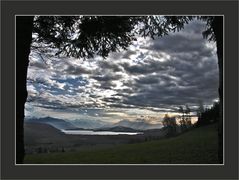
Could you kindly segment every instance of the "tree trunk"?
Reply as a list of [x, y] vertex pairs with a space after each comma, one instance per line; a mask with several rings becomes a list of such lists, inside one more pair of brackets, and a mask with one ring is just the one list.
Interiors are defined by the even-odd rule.
[[23, 163], [24, 155], [24, 116], [24, 109], [25, 103], [27, 99], [27, 90], [26, 85], [27, 81], [27, 70], [28, 68], [30, 48], [32, 39], [33, 16], [17, 16], [16, 19], [16, 163], [18, 164]]
[[219, 90], [218, 88], [219, 94], [219, 101], [220, 99], [219, 106], [219, 124], [218, 128], [219, 144], [218, 155], [220, 164], [221, 163], [223, 163], [223, 16], [215, 16], [214, 20], [212, 24], [213, 31], [215, 35], [217, 48], [218, 63], [219, 71]]

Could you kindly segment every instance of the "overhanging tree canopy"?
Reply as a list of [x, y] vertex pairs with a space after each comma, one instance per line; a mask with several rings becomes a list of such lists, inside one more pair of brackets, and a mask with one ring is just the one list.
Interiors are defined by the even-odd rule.
[[172, 31], [178, 31], [183, 28], [185, 24], [192, 20], [193, 16], [116, 16], [38, 16], [34, 18], [33, 31], [36, 35], [33, 41], [35, 42], [48, 44], [51, 47], [59, 49], [56, 55], [63, 55], [78, 58], [91, 58], [95, 55], [99, 55], [105, 58], [111, 52], [118, 51], [121, 49], [126, 49], [139, 35], [144, 37], [149, 36], [153, 38], [156, 36], [163, 36]]

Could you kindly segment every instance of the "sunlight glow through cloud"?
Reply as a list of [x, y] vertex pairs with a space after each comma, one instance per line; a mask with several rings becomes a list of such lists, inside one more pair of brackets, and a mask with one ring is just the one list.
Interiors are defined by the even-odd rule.
[[138, 37], [128, 49], [117, 53], [111, 53], [106, 60], [98, 56], [93, 59], [86, 60], [70, 58], [62, 58], [52, 57], [32, 51], [30, 57], [30, 63], [28, 71], [28, 81], [27, 85], [29, 96], [26, 105], [26, 115], [30, 117], [42, 117], [49, 116], [68, 119], [68, 120], [83, 119], [97, 119], [109, 122], [116, 122], [124, 119], [131, 120], [143, 119], [152, 123], [160, 122], [166, 112], [176, 116], [179, 106], [188, 104], [191, 107], [194, 114], [199, 102], [203, 101], [205, 105], [211, 105], [214, 101], [218, 99], [217, 89], [218, 85], [218, 73], [216, 51], [215, 43], [209, 42], [203, 38], [199, 29], [203, 30], [204, 24], [200, 21], [194, 21], [185, 26], [185, 30], [163, 37], [154, 39]]

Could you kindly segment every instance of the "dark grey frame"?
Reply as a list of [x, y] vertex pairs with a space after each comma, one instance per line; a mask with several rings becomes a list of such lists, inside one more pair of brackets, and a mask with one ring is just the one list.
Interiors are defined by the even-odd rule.
[[[1, 89], [1, 177], [11, 179], [81, 179], [121, 179], [125, 178], [142, 179], [157, 179], [161, 178], [166, 179], [201, 179], [205, 178], [224, 179], [237, 179], [238, 175], [237, 168], [238, 170], [238, 40], [238, 1], [178, 1], [135, 1], [99, 1], [62, 1], [58, 2], [54, 1], [2, 1], [1, 4]], [[125, 14], [129, 15], [140, 14], [151, 14], [188, 15], [192, 14], [207, 15], [224, 15], [225, 35], [224, 50], [225, 54], [224, 69], [224, 93], [225, 137], [225, 158], [224, 165], [188, 165], [178, 166], [174, 165], [168, 166], [159, 165], [155, 166], [147, 165], [149, 166], [126, 166], [101, 166], [97, 165], [91, 166], [86, 165], [76, 166], [66, 165], [62, 166], [52, 165], [50, 166], [46, 165], [42, 166], [38, 165], [15, 165], [15, 26], [15, 15], [26, 14], [86, 14]]]

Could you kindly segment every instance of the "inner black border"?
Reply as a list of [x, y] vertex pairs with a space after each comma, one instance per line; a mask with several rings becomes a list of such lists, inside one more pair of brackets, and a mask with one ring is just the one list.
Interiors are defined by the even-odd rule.
[[[46, 178], [65, 179], [77, 179], [82, 178], [87, 179], [91, 178], [104, 179], [119, 179], [128, 178], [141, 179], [146, 178], [157, 179], [162, 178], [166, 179], [170, 178], [179, 179], [200, 179], [205, 178], [226, 179], [238, 177], [238, 78], [238, 1], [144, 1], [97, 1], [63, 1], [59, 2], [51, 1], [2, 1], [1, 4], [1, 92], [1, 177], [15, 179], [42, 179]], [[224, 49], [225, 53], [224, 70], [224, 88], [225, 92], [224, 96], [225, 132], [225, 158], [224, 165], [194, 166], [186, 165], [188, 166], [126, 166], [73, 166], [69, 165], [63, 166], [45, 166], [15, 165], [15, 93], [15, 16], [21, 14], [25, 15], [30, 14], [86, 14], [123, 14], [132, 15], [136, 14], [189, 15], [191, 14], [224, 15], [225, 35]]]

